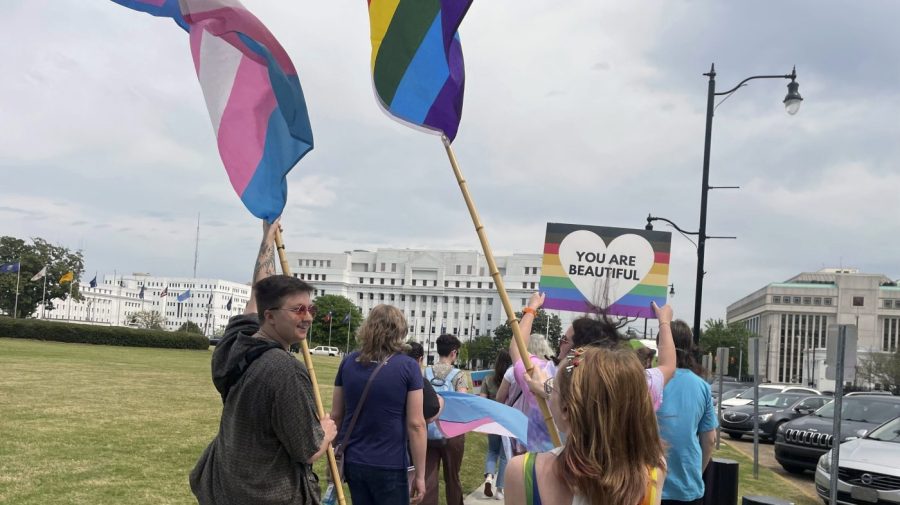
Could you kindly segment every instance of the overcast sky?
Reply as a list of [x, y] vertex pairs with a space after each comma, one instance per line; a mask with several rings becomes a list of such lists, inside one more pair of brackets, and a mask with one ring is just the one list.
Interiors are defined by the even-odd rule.
[[[726, 305], [765, 285], [804, 271], [842, 265], [897, 278], [900, 126], [899, 4], [887, 1], [781, 1], [777, 2], [667, 1], [656, 2], [476, 0], [460, 28], [467, 74], [463, 120], [454, 147], [496, 253], [540, 253], [547, 221], [641, 228], [648, 213], [667, 217], [690, 231], [698, 228], [707, 80], [702, 75], [715, 61], [720, 91], [754, 74], [785, 74], [796, 64], [804, 104], [796, 117], [784, 113], [785, 80], [755, 80], [717, 108], [712, 137], [711, 184], [742, 187], [710, 193], [708, 234], [739, 236], [735, 241], [710, 241], [707, 246], [703, 317], [724, 317]], [[105, 0], [4, 0], [0, 76], [0, 236], [41, 237], [85, 252], [87, 273], [150, 272], [156, 275], [189, 276], [193, 268], [196, 219], [200, 213], [199, 275], [245, 282], [251, 271], [261, 229], [232, 190], [222, 167], [185, 35], [173, 22], [132, 11]], [[479, 243], [439, 139], [390, 121], [375, 104], [369, 76], [370, 44], [365, 0], [242, 0], [281, 41], [299, 71], [317, 144], [289, 175], [289, 198], [283, 221], [288, 250], [327, 252], [385, 247], [479, 249]], [[676, 233], [671, 264], [676, 316], [692, 319], [697, 250]]]

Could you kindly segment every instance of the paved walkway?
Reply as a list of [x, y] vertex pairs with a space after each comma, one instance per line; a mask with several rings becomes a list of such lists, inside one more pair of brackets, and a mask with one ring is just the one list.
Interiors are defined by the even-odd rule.
[[504, 501], [493, 498], [486, 497], [483, 493], [483, 487], [480, 486], [470, 493], [464, 500], [464, 505], [496, 505], [504, 503]]

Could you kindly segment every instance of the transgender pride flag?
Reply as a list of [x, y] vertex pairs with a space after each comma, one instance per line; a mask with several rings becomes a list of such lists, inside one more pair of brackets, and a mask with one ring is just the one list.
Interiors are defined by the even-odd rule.
[[528, 440], [528, 419], [521, 411], [498, 402], [474, 395], [465, 393], [441, 391], [437, 393], [444, 399], [444, 406], [436, 422], [443, 433], [448, 437], [454, 437], [472, 431], [516, 438], [525, 446]]
[[313, 138], [305, 101], [296, 70], [286, 52], [264, 25], [237, 0], [112, 0], [121, 5], [162, 17], [170, 17], [189, 32], [192, 57], [217, 139], [220, 155], [232, 185], [244, 204], [253, 215], [271, 222], [282, 213], [287, 197], [286, 175], [313, 146]]

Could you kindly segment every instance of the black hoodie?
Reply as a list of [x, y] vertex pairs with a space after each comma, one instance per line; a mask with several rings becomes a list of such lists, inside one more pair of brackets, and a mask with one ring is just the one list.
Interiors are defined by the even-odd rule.
[[318, 451], [324, 435], [317, 417], [310, 378], [304, 365], [278, 344], [260, 335], [257, 315], [245, 315], [232, 318], [221, 341], [213, 353], [212, 362], [213, 383], [223, 399], [223, 410], [218, 434], [201, 456], [190, 476], [191, 488], [201, 505], [212, 504], [220, 505], [315, 504], [320, 503], [318, 479], [306, 461]]

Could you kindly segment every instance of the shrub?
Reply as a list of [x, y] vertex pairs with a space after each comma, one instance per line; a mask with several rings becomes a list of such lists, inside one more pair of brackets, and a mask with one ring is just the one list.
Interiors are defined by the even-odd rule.
[[0, 337], [19, 338], [63, 342], [121, 346], [208, 350], [209, 341], [206, 336], [185, 332], [170, 332], [162, 330], [136, 329], [123, 327], [76, 324], [44, 320], [0, 318]]

